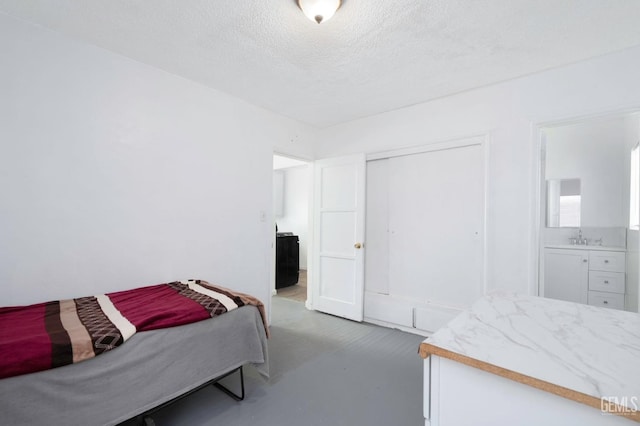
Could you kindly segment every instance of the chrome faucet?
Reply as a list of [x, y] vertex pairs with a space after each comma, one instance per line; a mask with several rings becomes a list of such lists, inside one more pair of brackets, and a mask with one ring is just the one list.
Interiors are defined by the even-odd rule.
[[581, 245], [586, 245], [588, 244], [588, 240], [582, 236], [582, 231], [583, 230], [579, 229], [578, 238], [578, 244]]
[[579, 229], [577, 238], [571, 238], [571, 243], [574, 245], [588, 245], [588, 240], [582, 236], [582, 231], [583, 230]]

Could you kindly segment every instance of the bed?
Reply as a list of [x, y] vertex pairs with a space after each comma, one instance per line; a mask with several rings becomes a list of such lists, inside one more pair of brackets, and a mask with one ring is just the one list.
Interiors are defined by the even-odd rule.
[[135, 333], [121, 346], [84, 361], [47, 370], [0, 379], [0, 411], [2, 424], [95, 425], [114, 425], [140, 415], [237, 369], [246, 364], [253, 364], [259, 373], [268, 378], [267, 330], [259, 308], [252, 305], [245, 305], [215, 317], [184, 325]]

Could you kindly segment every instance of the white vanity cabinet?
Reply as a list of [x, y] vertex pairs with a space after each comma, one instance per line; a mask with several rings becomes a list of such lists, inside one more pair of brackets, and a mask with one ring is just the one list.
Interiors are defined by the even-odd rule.
[[600, 249], [585, 247], [574, 247], [568, 248], [546, 247], [544, 261], [544, 297], [616, 309], [624, 309], [625, 277], [625, 262], [626, 258], [625, 251]]
[[623, 310], [624, 306], [625, 280], [625, 266], [626, 256], [624, 252], [601, 251], [589, 251], [589, 285], [588, 304], [591, 305]]
[[589, 288], [588, 284], [589, 274], [589, 252], [582, 250], [578, 250], [546, 248], [544, 262], [545, 262], [544, 277], [544, 297], [586, 304], [588, 303], [588, 294]]

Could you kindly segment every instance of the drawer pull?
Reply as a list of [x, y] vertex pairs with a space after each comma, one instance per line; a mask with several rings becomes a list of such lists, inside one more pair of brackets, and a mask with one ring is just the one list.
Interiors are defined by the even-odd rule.
[[606, 280], [605, 279], [604, 284], [609, 284], [609, 282], [610, 281]]
[[583, 262], [586, 263], [589, 261], [587, 259], [583, 259]]
[[609, 263], [609, 260], [604, 260], [604, 263]]
[[604, 304], [608, 304], [608, 301], [606, 300], [603, 301]]

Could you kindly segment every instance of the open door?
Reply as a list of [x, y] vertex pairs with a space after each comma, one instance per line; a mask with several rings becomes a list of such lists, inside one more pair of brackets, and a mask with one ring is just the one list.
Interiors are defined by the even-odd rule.
[[365, 155], [352, 156], [315, 161], [314, 192], [314, 216], [313, 285], [312, 296], [314, 309], [327, 313], [357, 321], [363, 321], [364, 250], [365, 188]]

